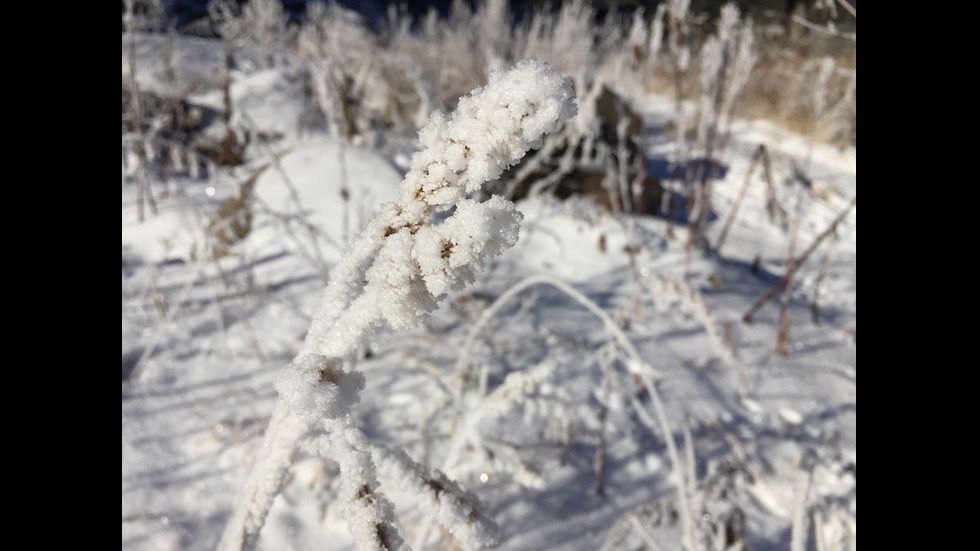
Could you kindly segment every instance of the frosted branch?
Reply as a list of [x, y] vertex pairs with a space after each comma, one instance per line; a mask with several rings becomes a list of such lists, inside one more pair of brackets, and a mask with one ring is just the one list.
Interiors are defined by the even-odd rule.
[[435, 519], [444, 527], [462, 544], [464, 549], [475, 549], [490, 546], [497, 542], [498, 526], [482, 511], [478, 500], [474, 495], [466, 491], [440, 471], [430, 471], [400, 450], [392, 450], [375, 444], [370, 446], [371, 452], [378, 469], [381, 473], [396, 480], [401, 487], [412, 494], [421, 510], [431, 518]]
[[394, 504], [378, 490], [380, 483], [377, 479], [370, 452], [364, 449], [364, 436], [359, 430], [344, 427], [345, 420], [331, 420], [328, 424], [330, 431], [305, 444], [301, 448], [317, 456], [333, 460], [339, 464], [342, 475], [338, 492], [341, 512], [354, 539], [357, 551], [409, 551], [408, 547], [394, 526]]
[[[527, 60], [510, 70], [491, 73], [488, 85], [459, 100], [457, 109], [450, 117], [436, 111], [418, 134], [422, 149], [413, 156], [411, 169], [400, 185], [400, 201], [383, 205], [378, 216], [352, 241], [322, 294], [309, 331], [296, 359], [276, 381], [279, 397], [265, 440], [240, 492], [218, 548], [224, 551], [252, 550], [274, 499], [283, 485], [294, 454], [317, 426], [326, 432], [303, 446], [319, 455], [336, 459], [341, 465], [345, 515], [359, 551], [379, 549], [392, 550], [406, 547], [393, 525], [393, 505], [377, 491], [373, 460], [359, 432], [346, 426], [347, 415], [365, 384], [363, 374], [343, 370], [344, 359], [355, 350], [362, 337], [384, 322], [398, 330], [420, 324], [444, 296], [472, 282], [485, 263], [516, 243], [522, 216], [511, 202], [497, 196], [480, 203], [468, 197], [522, 158], [532, 148], [541, 147], [544, 135], [556, 130], [577, 112], [571, 82], [543, 63]], [[455, 529], [465, 542], [483, 545], [492, 539], [482, 518], [469, 522], [465, 496], [443, 476], [423, 475], [429, 490], [439, 486], [437, 517]], [[396, 471], [413, 468], [406, 458], [380, 454], [376, 459]], [[432, 213], [456, 209], [441, 224], [433, 224]]]

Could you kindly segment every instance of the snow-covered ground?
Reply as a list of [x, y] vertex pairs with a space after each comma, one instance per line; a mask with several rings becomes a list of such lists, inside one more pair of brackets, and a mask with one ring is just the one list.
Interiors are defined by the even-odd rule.
[[[403, 450], [424, 465], [444, 471], [475, 495], [500, 528], [498, 550], [679, 549], [682, 508], [677, 491], [684, 486], [701, 533], [744, 527], [745, 541], [753, 551], [788, 549], [802, 538], [810, 548], [853, 549], [856, 538], [856, 207], [797, 273], [789, 289], [790, 347], [786, 357], [773, 353], [780, 313], [778, 294], [745, 323], [742, 318], [786, 271], [790, 227], [774, 223], [766, 212], [766, 189], [757, 166], [726, 240], [716, 255], [686, 254], [686, 229], [654, 217], [616, 218], [585, 200], [527, 199], [516, 204], [524, 216], [519, 241], [468, 288], [444, 301], [422, 330], [399, 333], [383, 327], [364, 343], [356, 365], [368, 382], [350, 416], [369, 438]], [[235, 75], [235, 101], [254, 127], [286, 136], [233, 174], [213, 172], [209, 178], [169, 177], [167, 196], [157, 193], [157, 212], [138, 222], [132, 169], [122, 182], [122, 547], [126, 550], [214, 549], [231, 512], [233, 500], [276, 402], [275, 380], [299, 350], [327, 277], [349, 241], [386, 202], [395, 200], [412, 147], [347, 145], [328, 135], [295, 133], [297, 86], [286, 71], [256, 70]], [[794, 165], [813, 181], [803, 193], [796, 257], [814, 242], [856, 196], [856, 152], [817, 145], [760, 121], [735, 123], [706, 236], [714, 244], [735, 204], [760, 143], [769, 151], [778, 199], [792, 214], [801, 187], [790, 179]], [[330, 462], [299, 455], [261, 533], [259, 550], [354, 549], [334, 497], [339, 473]], [[253, 175], [255, 200], [250, 233], [214, 260], [207, 228], [222, 205]], [[449, 549], [449, 536], [429, 527], [409, 491], [382, 477], [380, 490], [395, 503], [399, 532], [416, 549]], [[657, 389], [674, 433], [664, 435], [649, 394], [630, 370], [612, 331], [565, 284], [614, 320], [639, 355], [655, 372]], [[650, 162], [671, 158], [674, 143], [662, 130], [674, 112], [672, 99], [649, 95], [635, 105], [650, 129], [645, 146]], [[461, 430], [454, 430], [453, 388], [472, 367], [486, 371], [486, 391], [499, 401], [492, 416], [472, 383]], [[194, 41], [182, 63], [203, 78], [222, 57], [204, 41]], [[495, 392], [524, 374], [528, 385], [510, 402]], [[548, 275], [504, 303], [495, 301], [527, 278]], [[456, 462], [445, 463], [453, 437], [471, 439]], [[665, 439], [674, 439], [683, 457], [681, 470], [669, 459]], [[198, 100], [220, 102], [214, 91], [205, 91]], [[599, 456], [604, 492], [596, 492]]]

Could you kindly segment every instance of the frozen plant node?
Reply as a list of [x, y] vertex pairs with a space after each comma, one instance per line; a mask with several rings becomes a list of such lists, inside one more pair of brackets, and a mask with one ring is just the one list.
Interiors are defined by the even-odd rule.
[[290, 364], [276, 380], [275, 387], [283, 403], [296, 415], [311, 423], [321, 419], [339, 417], [347, 413], [353, 405], [359, 401], [359, 392], [365, 387], [365, 376], [359, 372], [347, 372], [343, 370], [343, 360], [339, 358], [332, 358], [316, 354], [301, 357], [297, 362]]

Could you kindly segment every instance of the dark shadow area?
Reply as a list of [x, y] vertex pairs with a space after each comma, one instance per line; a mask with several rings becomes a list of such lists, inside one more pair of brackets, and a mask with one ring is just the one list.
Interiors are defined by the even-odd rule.
[[126, 381], [130, 376], [137, 365], [144, 351], [144, 348], [140, 347], [122, 352], [122, 381]]
[[646, 162], [647, 172], [661, 181], [684, 180], [689, 181], [700, 175], [705, 175], [719, 179], [724, 179], [727, 174], [728, 167], [713, 159], [705, 158], [693, 158], [683, 165], [675, 166], [674, 162], [661, 158], [647, 158]]
[[[660, 207], [653, 215], [672, 221], [678, 224], [686, 224], [688, 220], [688, 212], [695, 182], [723, 179], [727, 173], [728, 167], [712, 159], [702, 158], [695, 158], [680, 166], [666, 159], [660, 158], [646, 158], [645, 163], [646, 169], [649, 175], [666, 187], [672, 187], [675, 191], [669, 195], [669, 199], [662, 201]], [[709, 209], [707, 223], [713, 222], [720, 217], [713, 209]], [[680, 182], [680, 191], [676, 191], [678, 182]]]

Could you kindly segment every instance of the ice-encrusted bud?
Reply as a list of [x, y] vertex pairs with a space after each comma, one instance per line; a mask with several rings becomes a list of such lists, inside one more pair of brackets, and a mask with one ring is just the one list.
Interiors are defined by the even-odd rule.
[[311, 423], [321, 419], [338, 417], [349, 412], [352, 406], [359, 401], [359, 393], [365, 386], [365, 376], [359, 372], [348, 372], [343, 370], [343, 361], [339, 358], [333, 358], [317, 354], [310, 354], [289, 365], [279, 376], [274, 385], [281, 399], [293, 413]]
[[412, 255], [419, 268], [426, 287], [433, 297], [462, 289], [466, 285], [472, 283], [488, 259], [498, 256], [516, 243], [523, 215], [516, 210], [513, 203], [498, 196], [494, 196], [482, 203], [471, 200], [464, 200], [459, 203], [454, 214], [439, 225], [422, 227], [417, 233]]

